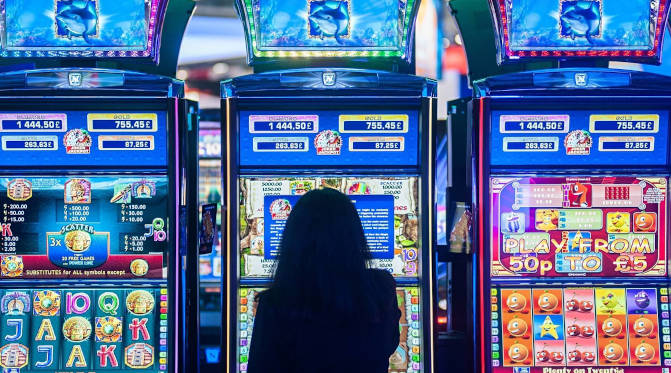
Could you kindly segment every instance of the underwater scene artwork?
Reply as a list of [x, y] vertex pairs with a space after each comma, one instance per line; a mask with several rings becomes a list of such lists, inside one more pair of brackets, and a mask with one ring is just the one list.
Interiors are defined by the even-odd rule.
[[511, 51], [538, 50], [651, 50], [654, 46], [660, 0], [505, 0], [509, 28], [508, 32], [509, 46]]
[[152, 0], [5, 0], [0, 2], [4, 11], [3, 49], [8, 50], [132, 50], [142, 51], [147, 49], [150, 12]]
[[382, 0], [368, 1], [346, 0], [251, 0], [257, 25], [257, 48], [269, 50], [285, 48], [308, 48], [312, 47], [327, 48], [363, 49], [370, 48], [395, 50], [399, 48], [402, 42], [403, 32], [407, 5], [406, 0]]

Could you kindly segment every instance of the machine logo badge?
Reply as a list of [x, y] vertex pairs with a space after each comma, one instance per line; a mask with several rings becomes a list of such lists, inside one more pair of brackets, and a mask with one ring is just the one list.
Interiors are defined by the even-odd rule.
[[587, 73], [576, 73], [574, 76], [574, 81], [576, 86], [583, 87], [587, 86]]
[[64, 190], [64, 204], [86, 204], [91, 203], [91, 183], [84, 179], [70, 179], [65, 183]]
[[334, 86], [336, 83], [336, 73], [334, 72], [323, 72], [322, 75], [322, 81], [324, 86]]
[[63, 142], [66, 149], [66, 154], [89, 154], [92, 144], [92, 140], [90, 135], [87, 130], [79, 129], [74, 129], [67, 132], [64, 137]]
[[29, 180], [23, 179], [13, 179], [8, 182], [7, 187], [7, 194], [8, 198], [14, 201], [26, 201], [32, 197], [32, 184]]
[[272, 220], [284, 220], [288, 219], [290, 212], [291, 214], [292, 207], [290, 203], [287, 199], [280, 198], [275, 200], [271, 203], [269, 208]]
[[21, 344], [17, 343], [10, 343], [0, 348], [0, 366], [6, 369], [17, 368], [21, 368], [25, 367], [28, 363], [28, 351], [27, 347]]
[[315, 137], [314, 142], [315, 147], [317, 151], [317, 155], [340, 155], [342, 144], [342, 138], [340, 134], [336, 131], [326, 130], [321, 132]]
[[565, 137], [564, 144], [566, 148], [566, 155], [589, 155], [593, 142], [591, 134], [585, 130], [576, 130], [571, 132]]
[[68, 75], [68, 82], [71, 88], [72, 87], [81, 87], [83, 82], [83, 78], [82, 73], [76, 72], [70, 72]]
[[2, 256], [2, 259], [0, 261], [0, 265], [1, 275], [4, 277], [19, 277], [23, 274], [24, 266], [21, 256]]
[[21, 291], [16, 291], [12, 292], [9, 292], [2, 297], [0, 301], [0, 310], [3, 314], [16, 315], [22, 315], [27, 312], [30, 312], [30, 299], [29, 295], [25, 292]]

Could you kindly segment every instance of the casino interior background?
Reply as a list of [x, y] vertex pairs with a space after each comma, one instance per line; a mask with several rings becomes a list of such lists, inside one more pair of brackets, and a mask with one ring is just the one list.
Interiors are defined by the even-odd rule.
[[[333, 174], [336, 167], [297, 163], [318, 170], [302, 179], [275, 174], [270, 164], [236, 163], [224, 155], [245, 139], [250, 147], [239, 146], [244, 156], [264, 142], [308, 146], [279, 140], [263, 129], [280, 111], [262, 114], [254, 88], [253, 68], [248, 65], [247, 34], [235, 7], [236, 0], [169, 0], [135, 0], [144, 11], [130, 12], [148, 25], [146, 51], [111, 50], [91, 55], [80, 49], [43, 52], [4, 50], [7, 36], [0, 37], [0, 131], [2, 135], [0, 182], [13, 202], [3, 206], [0, 240], [3, 250], [0, 313], [0, 365], [6, 373], [32, 372], [60, 364], [59, 368], [129, 368], [155, 372], [246, 372], [254, 293], [268, 284], [268, 274], [248, 262], [270, 259], [251, 251], [255, 242], [263, 247], [263, 219], [270, 220], [253, 208], [264, 201], [263, 183], [270, 181], [297, 195], [318, 183], [354, 194], [383, 194], [383, 185], [396, 184], [411, 213], [393, 216], [392, 257], [428, 245], [409, 262], [431, 273], [409, 275], [405, 264], [397, 278], [399, 304], [405, 302], [404, 345], [389, 372], [557, 373], [556, 367], [627, 366], [617, 373], [668, 373], [671, 368], [671, 329], [669, 311], [667, 256], [655, 262], [656, 274], [648, 281], [634, 278], [635, 269], [618, 267], [641, 265], [640, 256], [629, 261], [605, 253], [616, 269], [596, 280], [568, 280], [563, 262], [546, 278], [529, 268], [521, 271], [506, 267], [525, 244], [520, 234], [578, 241], [574, 251], [585, 255], [581, 240], [602, 235], [613, 241], [652, 239], [661, 248], [669, 245], [665, 229], [638, 230], [626, 219], [659, 219], [662, 228], [667, 214], [669, 160], [639, 154], [666, 150], [669, 112], [671, 77], [671, 34], [664, 28], [670, 0], [422, 0], [417, 10], [411, 67], [419, 78], [363, 72], [358, 78], [371, 86], [342, 85], [336, 88], [377, 107], [365, 108], [350, 97], [338, 128], [360, 133], [361, 115], [345, 110], [378, 110], [411, 134], [385, 145], [414, 147], [414, 165], [385, 154], [358, 169]], [[501, 14], [514, 4], [560, 3], [578, 31], [561, 35], [566, 41], [601, 36], [602, 3], [645, 4], [642, 19], [651, 22], [652, 40], [665, 39], [660, 66], [636, 63], [644, 55], [583, 54], [593, 60], [524, 59], [506, 65], [496, 58], [511, 59]], [[616, 115], [603, 110], [609, 105], [579, 90], [587, 87], [623, 106], [639, 127], [625, 128], [626, 137], [599, 136], [599, 150], [591, 150], [603, 163], [575, 162], [569, 157], [552, 169], [520, 155], [485, 156], [487, 145], [507, 150], [536, 149], [558, 151], [559, 139], [546, 134], [581, 132], [565, 155], [590, 155], [592, 138], [583, 136], [586, 131], [612, 133]], [[53, 14], [59, 43], [82, 43], [99, 32], [87, 29], [102, 0], [54, 0], [60, 19]], [[32, 231], [15, 223], [13, 234], [7, 222], [23, 222], [24, 217], [44, 219], [48, 214], [35, 215], [35, 201], [66, 212], [48, 229], [47, 254], [10, 255], [17, 242], [38, 240]], [[67, 257], [63, 246], [74, 252], [94, 247], [113, 267], [117, 261], [131, 270], [117, 278], [87, 277], [79, 270], [99, 267]], [[215, 208], [218, 235], [211, 253], [198, 254], [198, 217]], [[40, 103], [47, 114], [37, 118], [31, 129], [48, 133], [41, 142], [2, 131], [23, 132], [16, 109], [32, 115]], [[28, 151], [63, 150], [80, 157], [53, 157], [47, 166], [37, 157], [6, 155], [13, 147]], [[237, 228], [251, 232], [244, 248], [232, 255], [221, 232]], [[607, 158], [602, 151], [625, 151], [618, 146], [633, 147], [641, 167]], [[226, 137], [221, 125], [246, 116], [252, 130]], [[523, 193], [545, 188], [561, 195], [530, 203]], [[619, 330], [579, 328], [577, 320], [592, 317]], [[284, 75], [309, 98], [310, 88], [300, 71]], [[336, 125], [322, 95], [316, 107], [323, 115], [321, 129]], [[506, 242], [500, 258], [490, 264], [484, 249], [491, 239], [493, 247]], [[45, 276], [39, 266], [75, 269], [65, 278]], [[560, 232], [558, 218], [581, 219], [576, 232]], [[267, 83], [262, 92], [288, 101], [283, 90]], [[569, 209], [598, 206], [604, 208], [584, 218]], [[391, 103], [376, 102], [367, 88], [375, 85]], [[435, 226], [416, 228], [433, 207]], [[116, 114], [136, 128], [111, 128]], [[545, 111], [571, 110], [577, 107], [569, 123], [584, 130], [568, 132], [569, 114]], [[95, 145], [113, 156], [96, 158], [88, 154]], [[484, 207], [484, 196], [488, 190], [501, 204]], [[576, 322], [557, 334], [556, 329], [570, 314]], [[409, 114], [399, 115], [388, 107], [400, 101]], [[599, 228], [594, 215], [620, 225]], [[36, 343], [18, 331], [28, 322]], [[228, 266], [240, 266], [249, 278], [240, 279]], [[534, 225], [524, 220], [533, 210], [542, 220]], [[150, 29], [166, 16], [162, 36]], [[233, 200], [242, 208], [233, 213], [222, 205]], [[107, 232], [95, 232], [109, 220], [118, 223]], [[137, 157], [130, 150], [149, 151], [159, 156]], [[134, 319], [122, 338], [122, 318]], [[29, 0], [0, 0], [4, 21], [5, 5]], [[558, 50], [540, 52], [541, 57], [563, 56]], [[504, 133], [543, 133], [532, 137], [508, 136]], [[32, 16], [18, 17], [13, 25], [32, 22]], [[523, 257], [532, 265], [544, 252]], [[421, 243], [419, 231], [436, 233]], [[235, 106], [244, 95], [254, 104]], [[159, 132], [165, 135], [129, 134], [116, 132]], [[177, 80], [123, 70], [174, 76]], [[502, 126], [483, 127], [496, 117]], [[406, 7], [412, 0], [388, 0]], [[653, 134], [631, 140], [636, 131]], [[161, 217], [143, 221], [144, 212]], [[541, 327], [537, 337], [527, 324]], [[316, 84], [328, 87], [326, 74]], [[141, 251], [137, 258], [120, 251]], [[602, 357], [612, 348], [617, 358]], [[388, 171], [400, 163], [403, 172]], [[596, 344], [596, 335], [610, 344]], [[591, 198], [594, 189], [605, 196]], [[657, 56], [655, 43], [649, 61]], [[86, 129], [98, 137], [96, 145]], [[615, 23], [615, 14], [603, 19]], [[626, 205], [638, 197], [639, 205]]]
[[[458, 371], [471, 371], [473, 367], [465, 356], [473, 352], [466, 342], [473, 331], [469, 324], [473, 322], [469, 317], [469, 301], [473, 295], [471, 290], [472, 262], [469, 232], [470, 224], [471, 183], [470, 160], [466, 159], [468, 152], [468, 129], [457, 124], [466, 122], [468, 114], [459, 98], [471, 96], [470, 82], [490, 75], [514, 71], [516, 67], [499, 69], [494, 62], [496, 52], [492, 32], [478, 32], [483, 28], [492, 28], [487, 1], [459, 0], [445, 1], [423, 0], [416, 24], [416, 61], [417, 75], [438, 79], [439, 103], [451, 101], [449, 105], [438, 105], [439, 126], [451, 133], [452, 142], [440, 144], [436, 152], [444, 156], [451, 150], [451, 162], [439, 165], [435, 171], [448, 180], [444, 188], [449, 188], [449, 199], [438, 187], [437, 198], [445, 198], [445, 209], [439, 212], [439, 218], [449, 222], [446, 226], [449, 244], [444, 246], [437, 259], [436, 278], [438, 305], [434, 322], [438, 337], [435, 355], [437, 372]], [[200, 0], [186, 32], [181, 48], [177, 77], [186, 81], [188, 97], [199, 101], [201, 109], [201, 143], [199, 151], [201, 158], [200, 196], [202, 201], [210, 202], [222, 193], [218, 181], [220, 176], [219, 97], [219, 81], [252, 73], [247, 63], [243, 28], [233, 6], [234, 0]], [[221, 327], [220, 280], [222, 266], [217, 252], [208, 257], [200, 256], [201, 284], [201, 365], [207, 369], [220, 369], [222, 357], [218, 344], [218, 334]], [[671, 43], [665, 43], [662, 66], [654, 66], [624, 62], [610, 62], [609, 67], [644, 71], [671, 76]], [[530, 68], [545, 68], [542, 62]], [[458, 12], [462, 15], [460, 19], [454, 16]], [[469, 77], [469, 66], [474, 69]], [[474, 56], [467, 61], [466, 55]]]

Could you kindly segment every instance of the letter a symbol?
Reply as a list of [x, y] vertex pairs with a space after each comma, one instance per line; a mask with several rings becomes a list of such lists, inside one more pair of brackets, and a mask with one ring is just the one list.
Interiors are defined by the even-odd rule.
[[34, 341], [44, 340], [49, 341], [55, 341], [56, 338], [52, 324], [50, 320], [45, 318], [41, 323]]
[[[86, 359], [83, 353], [82, 349], [80, 345], [74, 345], [71, 352], [69, 357], [66, 363], [66, 367], [69, 368], [74, 367], [80, 368], [88, 366], [87, 365]], [[75, 361], [76, 358], [76, 363]]]

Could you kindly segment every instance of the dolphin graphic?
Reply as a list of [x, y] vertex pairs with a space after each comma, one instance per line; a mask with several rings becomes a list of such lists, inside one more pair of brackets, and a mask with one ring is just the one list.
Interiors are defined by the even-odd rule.
[[309, 16], [309, 21], [312, 28], [320, 38], [329, 37], [334, 37], [338, 43], [342, 44], [341, 37], [348, 33], [349, 19], [349, 12], [346, 1], [324, 0], [322, 1], [312, 1]]
[[565, 6], [560, 17], [560, 21], [562, 26], [562, 34], [573, 39], [577, 37], [584, 37], [591, 44], [593, 44], [592, 36], [598, 35], [601, 22], [601, 16], [598, 5], [596, 1], [577, 0], [564, 2]]
[[73, 36], [82, 37], [87, 43], [91, 44], [89, 36], [95, 34], [98, 22], [98, 16], [96, 11], [94, 2], [90, 0], [70, 0], [68, 1], [63, 1], [55, 18], [59, 29], [65, 33], [69, 39]]

